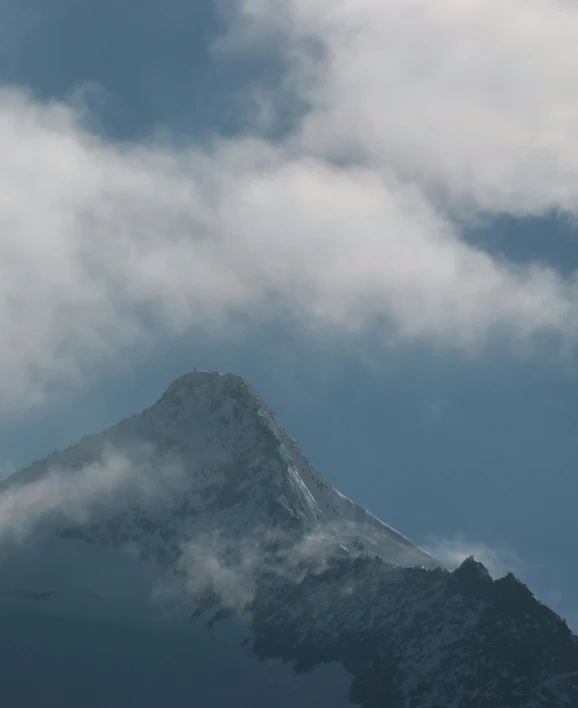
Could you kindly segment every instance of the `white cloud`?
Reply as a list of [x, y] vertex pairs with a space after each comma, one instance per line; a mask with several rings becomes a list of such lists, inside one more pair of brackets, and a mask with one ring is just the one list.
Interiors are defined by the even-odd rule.
[[498, 5], [481, 0], [391, 0], [383, 3], [376, 0], [292, 0], [284, 1], [242, 0], [231, 24], [231, 35], [219, 47], [242, 51], [275, 33], [294, 69], [291, 84], [313, 108], [304, 118], [296, 142], [306, 153], [357, 160], [418, 184], [430, 193], [481, 208], [520, 214], [539, 214], [549, 209], [578, 211], [578, 98], [575, 88], [578, 77], [578, 6], [561, 0], [505, 0]]
[[456, 569], [467, 557], [474, 556], [475, 560], [482, 563], [494, 578], [499, 578], [511, 572], [518, 576], [524, 572], [524, 564], [515, 551], [507, 546], [490, 546], [485, 543], [468, 539], [463, 534], [458, 534], [451, 539], [432, 536], [427, 544], [421, 547], [440, 561], [449, 569]]
[[[217, 532], [204, 534], [181, 545], [182, 554], [178, 566], [187, 593], [197, 600], [208, 594], [215, 595], [224, 606], [238, 612], [245, 610], [255, 596], [260, 576], [264, 574], [273, 574], [287, 579], [299, 585], [309, 574], [322, 574], [329, 566], [331, 558], [335, 558], [342, 548], [335, 539], [316, 533], [297, 538], [289, 534], [273, 530], [260, 530], [251, 536], [234, 538]], [[162, 604], [171, 598], [170, 587], [160, 586], [153, 599]]]
[[[465, 199], [481, 208], [535, 214], [554, 207], [574, 211], [576, 158], [575, 45], [571, 29], [578, 26], [575, 11], [557, 2], [507, 0], [498, 12], [481, 2], [339, 3], [294, 0], [288, 4], [247, 2], [241, 24], [253, 38], [280, 36], [290, 59], [287, 82], [313, 106], [295, 135], [276, 145], [262, 138], [215, 139], [211, 144], [109, 143], [91, 134], [77, 109], [58, 103], [43, 103], [17, 89], [0, 91], [0, 366], [0, 413], [13, 414], [43, 401], [54, 386], [77, 381], [161, 339], [195, 330], [211, 336], [235, 327], [238, 314], [247, 326], [283, 311], [305, 326], [354, 334], [378, 323], [385, 335], [407, 340], [424, 339], [438, 347], [478, 348], [496, 333], [527, 349], [536, 335], [553, 334], [573, 346], [578, 329], [578, 285], [545, 266], [518, 267], [468, 246], [438, 204], [441, 193], [454, 204]], [[325, 47], [327, 62], [315, 65], [297, 51], [312, 39]], [[259, 97], [269, 116], [275, 112], [274, 96]], [[233, 30], [228, 42], [245, 46]]]
[[181, 484], [183, 472], [176, 460], [159, 462], [152, 453], [150, 446], [140, 442], [120, 451], [110, 446], [94, 461], [83, 465], [78, 469], [61, 469], [56, 466], [43, 468], [44, 473], [37, 478], [13, 479], [0, 491], [0, 545], [8, 543], [24, 544], [42, 525], [47, 523], [53, 527], [63, 523], [84, 524], [106, 512], [108, 518], [118, 511], [124, 511], [135, 501], [146, 499], [162, 499], [169, 488]]
[[54, 470], [47, 476], [24, 485], [10, 487], [0, 494], [0, 542], [13, 541], [23, 543], [41, 523], [56, 516], [78, 523], [84, 522], [89, 518], [92, 506], [97, 502], [112, 498], [133, 476], [133, 468], [129, 459], [112, 451], [101, 460], [90, 465], [73, 474]]

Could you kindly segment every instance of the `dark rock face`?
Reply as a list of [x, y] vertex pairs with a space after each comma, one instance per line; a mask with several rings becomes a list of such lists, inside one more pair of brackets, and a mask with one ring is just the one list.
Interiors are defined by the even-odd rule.
[[295, 671], [308, 671], [321, 662], [339, 661], [354, 676], [350, 700], [367, 708], [438, 707], [504, 708], [578, 706], [578, 640], [559, 617], [540, 602], [512, 574], [494, 582], [482, 565], [468, 558], [455, 572], [395, 567], [373, 557], [336, 558], [322, 574], [310, 574], [298, 584], [278, 576], [264, 578], [254, 605], [255, 650], [260, 658], [279, 658], [295, 662]]

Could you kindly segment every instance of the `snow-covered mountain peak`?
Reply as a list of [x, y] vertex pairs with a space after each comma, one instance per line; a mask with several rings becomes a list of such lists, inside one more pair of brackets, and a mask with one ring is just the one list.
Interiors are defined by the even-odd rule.
[[246, 405], [261, 406], [266, 407], [265, 403], [253, 388], [240, 376], [236, 374], [207, 371], [195, 371], [175, 379], [169, 386], [160, 398], [158, 403], [181, 405], [187, 403], [210, 409], [223, 405], [230, 401], [242, 402]]
[[[494, 581], [483, 565], [470, 556], [453, 573], [444, 569], [402, 535], [332, 488], [307, 460], [262, 399], [240, 376], [196, 371], [173, 382], [153, 406], [99, 434], [85, 436], [79, 443], [12, 475], [0, 493], [3, 531], [14, 527], [17, 544], [5, 544], [0, 589], [1, 642], [8, 665], [1, 677], [9, 706], [46, 705], [46, 696], [57, 699], [49, 705], [87, 705], [87, 693], [96, 694], [92, 706], [236, 705], [400, 707], [537, 708], [578, 707], [578, 641], [563, 622], [511, 574]], [[71, 684], [70, 676], [79, 676], [79, 698], [60, 700]], [[40, 681], [21, 683], [22, 666], [32, 666]], [[86, 666], [96, 666], [89, 692], [85, 680]], [[111, 665], [109, 681], [100, 668]]]
[[[133, 433], [141, 438], [146, 437], [176, 445], [183, 452], [194, 453], [195, 457], [215, 454], [215, 446], [219, 446], [221, 453], [240, 454], [251, 450], [256, 453], [268, 442], [275, 445], [283, 434], [275, 419], [274, 413], [260, 396], [241, 376], [207, 371], [196, 371], [174, 380], [158, 401], [139, 416], [134, 417], [120, 424], [127, 432], [133, 428], [140, 428]], [[202, 443], [198, 438], [202, 434]]]
[[229, 419], [235, 412], [238, 418], [242, 412], [246, 415], [258, 415], [261, 410], [267, 416], [272, 413], [257, 393], [241, 376], [207, 371], [196, 371], [174, 380], [158, 401], [147, 412], [166, 416], [170, 419], [181, 416], [203, 418], [208, 421], [216, 416], [221, 419]]
[[[15, 473], [8, 481], [8, 485], [41, 480], [54, 470], [66, 474], [89, 470], [111, 452], [129, 457], [136, 481], [134, 493], [115, 505], [114, 522], [106, 518], [91, 521], [90, 530], [72, 525], [62, 533], [117, 544], [127, 541], [136, 543], [147, 553], [164, 556], [167, 546], [174, 550], [185, 540], [210, 531], [238, 537], [247, 537], [268, 532], [319, 534], [342, 544], [352, 551], [377, 555], [394, 564], [436, 566], [437, 562], [402, 535], [332, 488], [322, 475], [312, 466], [275, 418], [274, 412], [241, 376], [202, 371], [185, 375], [174, 381], [154, 405], [97, 435], [87, 435], [77, 444]], [[147, 475], [156, 485], [152, 494]], [[102, 475], [101, 466], [94, 474]]]

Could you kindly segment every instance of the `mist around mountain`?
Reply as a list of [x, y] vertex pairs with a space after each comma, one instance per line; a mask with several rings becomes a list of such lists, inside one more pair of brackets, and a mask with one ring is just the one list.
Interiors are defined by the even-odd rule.
[[380, 706], [533, 707], [578, 706], [578, 641], [564, 622], [511, 574], [496, 580], [472, 557], [452, 573], [398, 532], [332, 488], [303, 455], [258, 394], [239, 376], [197, 371], [175, 381], [155, 405], [99, 434], [85, 436], [79, 443], [13, 474], [0, 487], [0, 608], [3, 694], [7, 706], [164, 706]]

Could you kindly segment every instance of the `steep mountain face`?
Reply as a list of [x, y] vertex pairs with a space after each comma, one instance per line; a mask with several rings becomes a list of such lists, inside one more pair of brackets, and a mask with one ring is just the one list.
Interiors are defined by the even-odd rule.
[[494, 582], [485, 568], [470, 557], [453, 573], [439, 569], [391, 567], [377, 558], [349, 557], [334, 560], [321, 578], [309, 574], [296, 592], [294, 584], [276, 576], [273, 588], [259, 594], [254, 608], [256, 633], [255, 648], [261, 657], [276, 657], [295, 662], [296, 670], [308, 671], [321, 662], [340, 662], [352, 675], [351, 700], [368, 708], [396, 707], [493, 708], [578, 706], [578, 642], [561, 619], [538, 601], [524, 585], [510, 575]]
[[[176, 380], [154, 406], [99, 435], [86, 436], [76, 445], [14, 474], [0, 489], [0, 513], [17, 531], [0, 545], [0, 645], [4, 699], [10, 706], [160, 706], [276, 706], [389, 707], [553, 708], [578, 705], [578, 641], [563, 622], [511, 574], [495, 582], [482, 565], [469, 558], [453, 573], [391, 528], [332, 488], [304, 457], [256, 392], [237, 376], [198, 372]], [[42, 679], [32, 683], [23, 679], [23, 664]], [[23, 509], [27, 524], [13, 510]]]
[[217, 530], [234, 538], [252, 536], [255, 532], [278, 531], [306, 534], [317, 533], [340, 540], [348, 549], [366, 550], [396, 564], [435, 567], [439, 564], [402, 535], [332, 488], [302, 454], [297, 445], [277, 422], [272, 411], [252, 388], [239, 376], [205, 372], [196, 372], [176, 380], [154, 406], [120, 423], [102, 434], [86, 436], [77, 444], [15, 473], [5, 486], [20, 484], [44, 478], [50, 470], [73, 473], [119, 451], [130, 459], [135, 475], [150, 485], [151, 467], [159, 485], [147, 496], [137, 482], [132, 499], [126, 496], [115, 514], [90, 525], [61, 527], [60, 535], [119, 544], [130, 542], [137, 543], [144, 556], [168, 557], [188, 537]]

